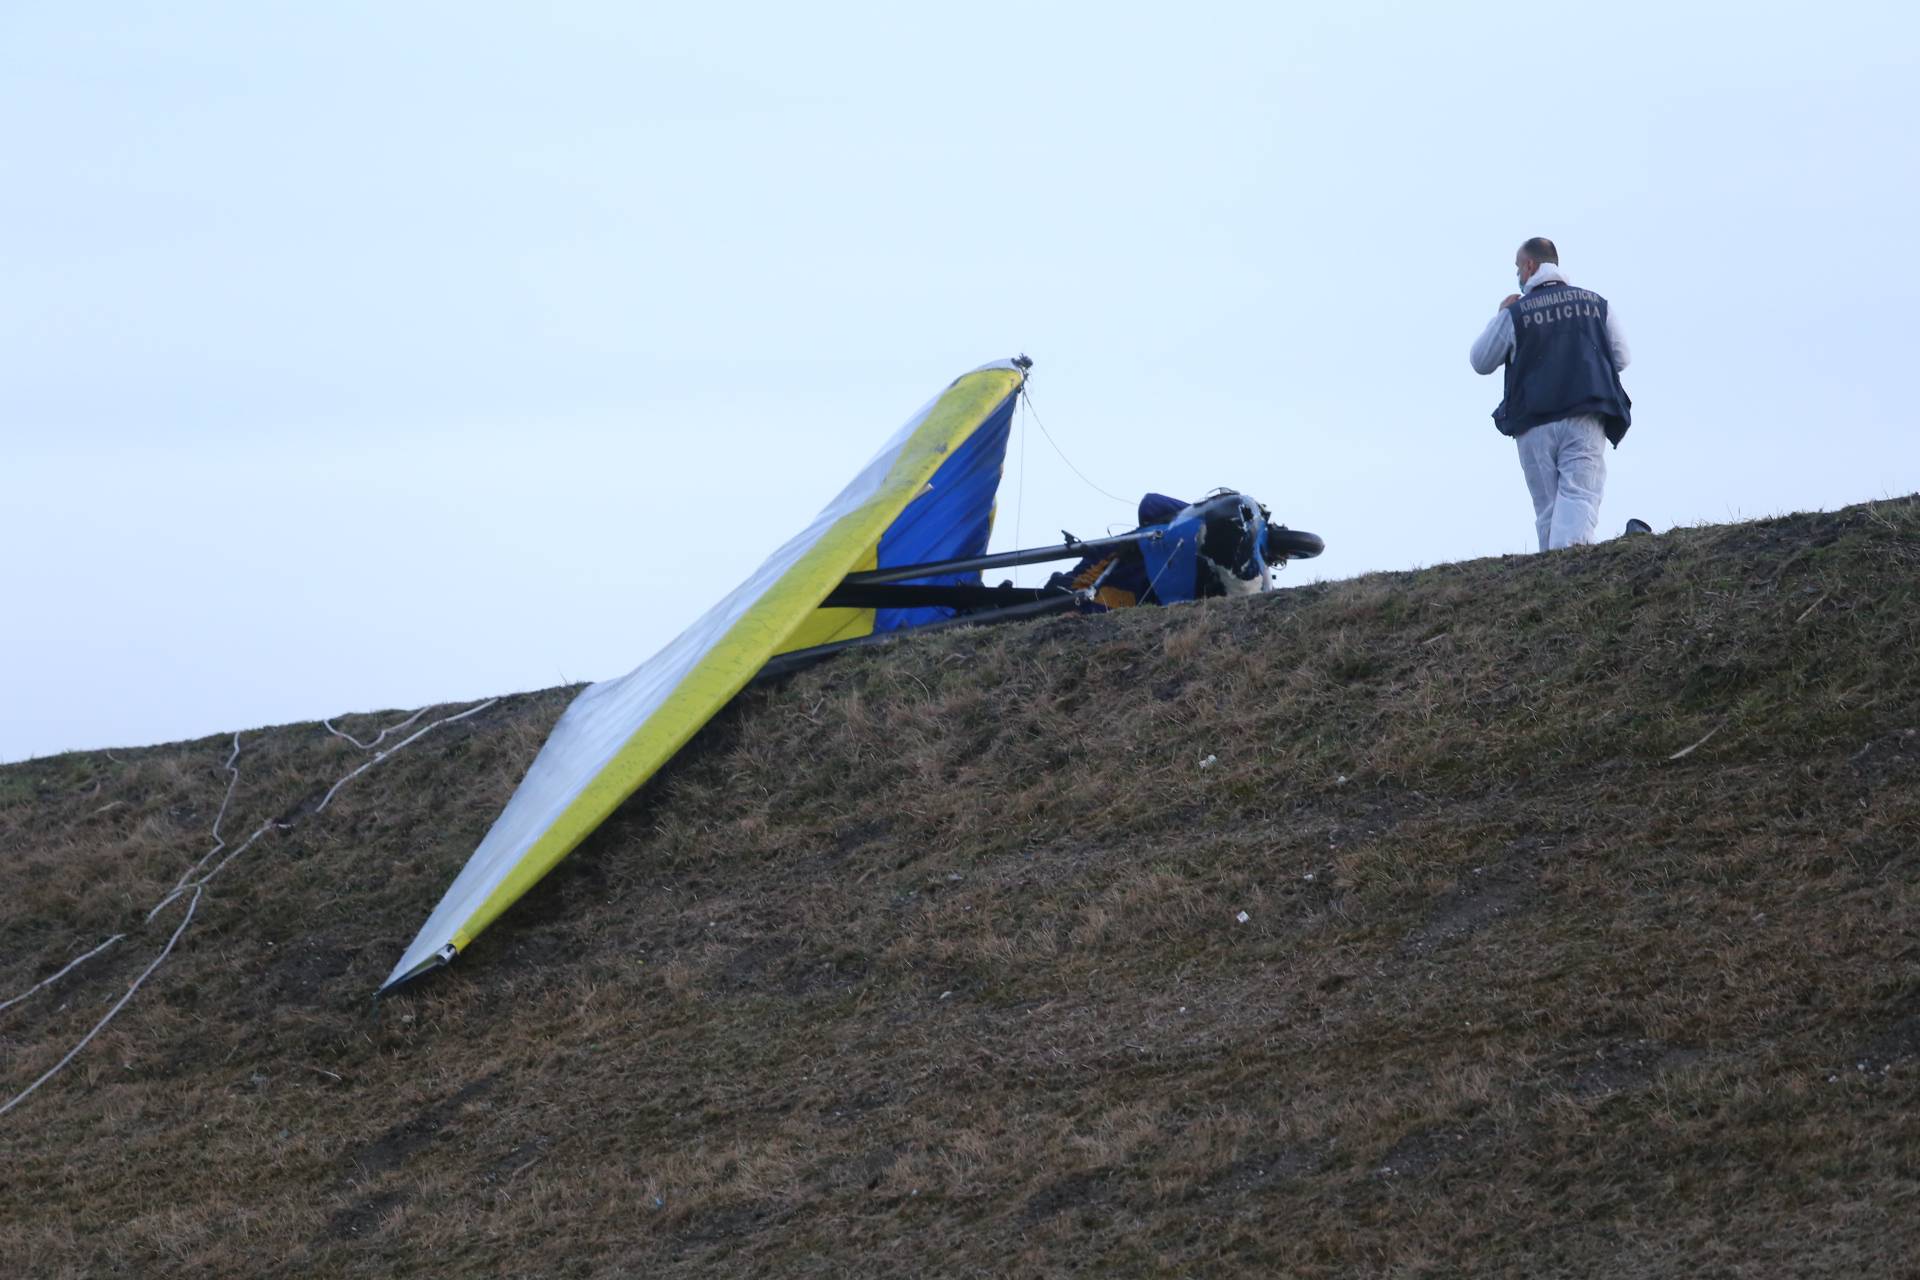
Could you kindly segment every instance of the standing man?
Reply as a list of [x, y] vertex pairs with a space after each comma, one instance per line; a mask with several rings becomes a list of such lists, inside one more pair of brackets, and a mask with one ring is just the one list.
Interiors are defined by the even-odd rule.
[[1472, 368], [1484, 376], [1505, 365], [1505, 395], [1492, 417], [1499, 432], [1514, 438], [1534, 507], [1541, 551], [1591, 542], [1606, 477], [1605, 443], [1617, 445], [1629, 428], [1631, 404], [1618, 375], [1629, 363], [1628, 347], [1606, 299], [1591, 291], [1570, 286], [1559, 270], [1557, 248], [1550, 239], [1528, 239], [1514, 256], [1521, 294], [1509, 295], [1470, 351]]

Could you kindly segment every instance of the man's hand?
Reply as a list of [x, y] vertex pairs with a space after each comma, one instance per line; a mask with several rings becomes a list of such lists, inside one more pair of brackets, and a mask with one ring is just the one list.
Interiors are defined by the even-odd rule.
[[1504, 310], [1519, 300], [1521, 295], [1516, 293], [1507, 295], [1501, 302], [1496, 310]]

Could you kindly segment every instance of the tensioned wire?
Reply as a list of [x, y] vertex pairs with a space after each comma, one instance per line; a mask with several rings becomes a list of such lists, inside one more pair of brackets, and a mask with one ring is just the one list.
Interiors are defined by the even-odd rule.
[[[1062, 461], [1075, 476], [1091, 490], [1110, 500], [1131, 506], [1129, 501], [1096, 484], [1074, 464], [1045, 426], [1032, 403], [1031, 388], [1031, 374], [1021, 386], [1021, 428], [1019, 476], [1016, 503], [1016, 524], [1014, 542], [1016, 547], [1021, 546], [1023, 539], [1026, 444], [1028, 435], [1027, 422], [1030, 418]], [[1015, 585], [1019, 585], [1020, 566], [1011, 569]], [[1113, 525], [1108, 525], [1108, 532], [1113, 532]]]
[[1029, 387], [1025, 392], [1025, 401], [1034, 421], [1040, 428], [1043, 435], [1068, 467], [1081, 481], [1096, 492], [1114, 501], [1125, 504], [1129, 501], [1097, 485], [1082, 472], [1068, 457], [1051, 435], [1031, 403], [1031, 392]]

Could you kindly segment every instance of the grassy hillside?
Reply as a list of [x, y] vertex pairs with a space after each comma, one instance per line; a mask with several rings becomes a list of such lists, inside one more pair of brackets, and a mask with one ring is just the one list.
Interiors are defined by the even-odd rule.
[[[1851, 1276], [1910, 1274], [1920, 1232], [1920, 502], [1912, 500], [1290, 590], [1258, 599], [923, 637], [744, 696], [671, 769], [447, 971], [374, 1009], [368, 998], [507, 797], [571, 690], [516, 697], [433, 731], [317, 802], [369, 754], [313, 723], [242, 733], [226, 848], [280, 819], [211, 882], [176, 950], [98, 1041], [0, 1123], [0, 1256], [16, 1275], [537, 1276], [1153, 1274]], [[128, 938], [0, 1015], [0, 1101], [52, 1066], [167, 943], [185, 903], [141, 917], [211, 845], [232, 738], [0, 767], [0, 1000], [32, 986], [116, 931]], [[402, 713], [338, 722], [364, 740]]]

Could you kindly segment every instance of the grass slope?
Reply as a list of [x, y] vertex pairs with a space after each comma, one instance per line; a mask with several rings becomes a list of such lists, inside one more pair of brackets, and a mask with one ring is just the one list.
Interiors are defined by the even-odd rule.
[[[313, 806], [365, 753], [309, 723], [243, 734], [228, 846], [272, 816], [286, 820], [220, 874], [173, 957], [74, 1065], [0, 1122], [0, 1255], [14, 1275], [522, 1276], [1159, 1274], [1864, 1276], [1899, 1273], [1920, 1255], [1920, 888], [1920, 502], [1906, 501], [1309, 587], [1249, 600], [925, 637], [741, 698], [676, 765], [445, 973], [373, 1011], [368, 997], [500, 807], [572, 691], [520, 696], [432, 733]], [[28, 987], [116, 930], [129, 940], [0, 1015], [5, 1096], [46, 1070], [159, 951], [179, 915], [140, 916], [209, 845], [230, 739], [42, 759], [0, 769], [0, 997]], [[348, 720], [362, 737], [397, 715]]]

